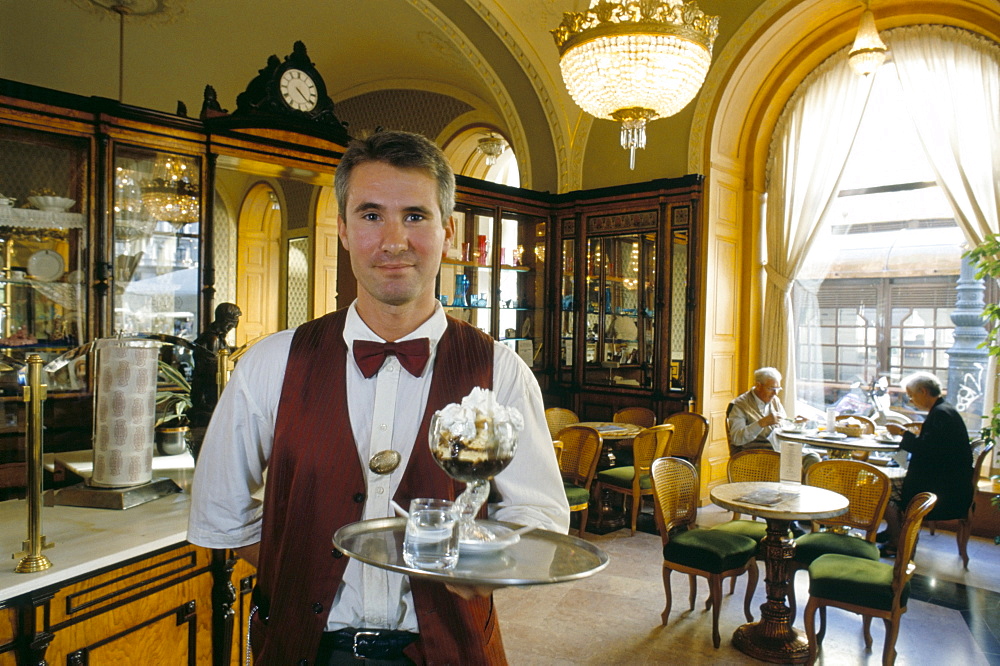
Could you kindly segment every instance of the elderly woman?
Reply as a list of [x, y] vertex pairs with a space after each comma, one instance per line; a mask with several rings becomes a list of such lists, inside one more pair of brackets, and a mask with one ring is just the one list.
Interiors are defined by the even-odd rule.
[[947, 520], [965, 516], [971, 502], [972, 452], [966, 426], [961, 416], [954, 407], [944, 402], [941, 396], [941, 384], [937, 377], [928, 373], [917, 373], [905, 379], [902, 385], [913, 405], [928, 413], [918, 435], [897, 425], [888, 424], [887, 428], [893, 435], [902, 435], [901, 448], [911, 453], [911, 458], [898, 500], [893, 500], [886, 509], [887, 541], [882, 551], [884, 557], [895, 556], [902, 515], [911, 499], [918, 493], [928, 491], [937, 495], [937, 503], [926, 520]]

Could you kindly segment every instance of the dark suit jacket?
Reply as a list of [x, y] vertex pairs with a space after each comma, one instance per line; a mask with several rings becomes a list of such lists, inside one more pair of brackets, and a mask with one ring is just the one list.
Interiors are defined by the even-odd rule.
[[972, 499], [971, 476], [973, 472], [972, 452], [965, 423], [956, 409], [939, 398], [929, 412], [919, 435], [908, 433], [903, 435], [901, 447], [911, 453], [911, 457], [901, 494], [903, 510], [915, 494], [926, 491], [935, 493], [938, 497], [935, 507], [927, 517], [928, 520], [942, 520], [965, 517]]

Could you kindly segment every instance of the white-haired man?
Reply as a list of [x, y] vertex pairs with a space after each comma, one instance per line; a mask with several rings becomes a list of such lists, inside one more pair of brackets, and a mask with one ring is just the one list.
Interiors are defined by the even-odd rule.
[[[753, 387], [733, 400], [727, 409], [727, 433], [731, 454], [739, 450], [756, 449], [774, 449], [774, 431], [787, 416], [778, 396], [782, 389], [781, 385], [782, 375], [778, 370], [772, 367], [763, 367], [755, 371]], [[802, 468], [804, 473], [807, 468], [821, 459], [816, 453], [803, 452]], [[790, 528], [796, 536], [805, 533], [794, 521]]]

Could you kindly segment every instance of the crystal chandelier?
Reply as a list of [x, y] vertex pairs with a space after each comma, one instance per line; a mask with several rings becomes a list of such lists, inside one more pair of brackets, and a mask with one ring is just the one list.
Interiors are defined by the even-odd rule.
[[479, 139], [477, 147], [478, 151], [485, 155], [485, 161], [488, 166], [492, 166], [496, 164], [499, 158], [505, 150], [507, 146], [506, 142], [500, 137], [491, 132], [485, 137]]
[[156, 161], [153, 167], [153, 178], [141, 182], [141, 196], [143, 205], [154, 219], [170, 222], [178, 230], [187, 224], [199, 221], [200, 210], [199, 187], [197, 181], [196, 169], [176, 156], [165, 156]]
[[853, 45], [848, 55], [848, 63], [857, 74], [866, 76], [874, 72], [886, 59], [887, 47], [881, 39], [875, 25], [873, 13], [867, 5], [861, 17], [859, 28]]
[[622, 122], [621, 145], [630, 151], [630, 168], [634, 169], [636, 149], [645, 147], [647, 121], [676, 114], [690, 102], [701, 88], [710, 64], [713, 44], [718, 32], [718, 17], [706, 15], [693, 0], [592, 0], [586, 12], [565, 12], [560, 26], [551, 32], [559, 49], [562, 75], [571, 97], [586, 112], [593, 116]]

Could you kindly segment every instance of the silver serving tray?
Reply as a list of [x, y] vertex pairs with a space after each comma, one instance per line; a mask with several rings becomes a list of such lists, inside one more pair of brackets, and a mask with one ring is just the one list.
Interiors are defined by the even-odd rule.
[[[460, 555], [457, 566], [452, 571], [433, 571], [411, 567], [403, 561], [402, 548], [406, 522], [405, 518], [395, 517], [362, 521], [343, 526], [334, 534], [333, 543], [342, 552], [366, 564], [420, 578], [459, 584], [507, 586], [548, 584], [571, 581], [592, 575], [607, 567], [610, 558], [603, 550], [584, 540], [559, 533], [538, 529], [523, 535], [517, 543], [495, 552]], [[521, 527], [515, 524], [490, 521], [480, 521], [486, 524], [498, 524], [513, 528]]]

